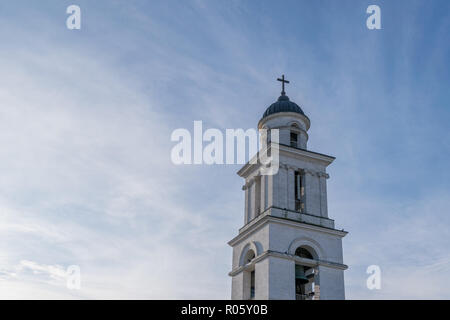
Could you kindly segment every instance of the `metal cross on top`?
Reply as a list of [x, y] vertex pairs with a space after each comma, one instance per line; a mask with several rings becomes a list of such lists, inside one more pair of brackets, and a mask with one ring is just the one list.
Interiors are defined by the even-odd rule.
[[284, 97], [285, 93], [285, 83], [289, 83], [289, 82], [287, 79], [286, 81], [283, 73], [281, 80], [280, 78], [277, 78], [278, 81], [282, 82], [282, 90], [281, 95], [283, 95]]

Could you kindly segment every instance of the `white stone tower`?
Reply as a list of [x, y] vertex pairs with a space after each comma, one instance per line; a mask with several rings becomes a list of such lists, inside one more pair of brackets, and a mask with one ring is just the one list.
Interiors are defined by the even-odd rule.
[[232, 271], [228, 274], [232, 277], [232, 299], [287, 299], [291, 300], [328, 299], [345, 299], [344, 270], [348, 268], [343, 263], [342, 239], [348, 232], [334, 229], [334, 221], [328, 217], [326, 181], [329, 177], [325, 170], [335, 158], [327, 155], [307, 150], [308, 131], [310, 126], [310, 121], [299, 106], [289, 100], [284, 91], [284, 83], [288, 83], [283, 76], [280, 80], [283, 85], [281, 96], [265, 112], [258, 124], [258, 129], [279, 129], [279, 172], [275, 175], [261, 175], [260, 164], [247, 163], [237, 172], [245, 181], [245, 203], [244, 226], [239, 230], [239, 234], [228, 243], [233, 249]]

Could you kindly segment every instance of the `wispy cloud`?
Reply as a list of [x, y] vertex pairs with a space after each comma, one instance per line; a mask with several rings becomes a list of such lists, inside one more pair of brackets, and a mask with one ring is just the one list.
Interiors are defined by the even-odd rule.
[[[285, 72], [292, 81], [287, 94], [300, 105], [312, 120], [309, 146], [313, 150], [338, 156], [330, 170], [329, 191], [330, 217], [350, 232], [344, 242], [345, 262], [351, 266], [346, 275], [348, 298], [389, 298], [448, 297], [448, 237], [448, 146], [448, 96], [443, 93], [449, 80], [438, 70], [446, 68], [449, 45], [443, 45], [449, 20], [436, 14], [437, 7], [422, 8], [420, 2], [408, 3], [406, 13], [402, 4], [383, 4], [384, 30], [377, 34], [364, 30], [364, 4], [355, 5], [353, 1], [327, 2], [334, 10], [327, 10], [311, 2], [286, 2], [283, 7], [265, 2], [259, 5], [237, 1], [224, 3], [207, 1], [165, 2], [80, 1], [84, 18], [81, 31], [77, 33], [64, 29], [65, 4], [44, 1], [26, 6], [15, 3], [1, 4], [0, 31], [3, 49], [0, 53], [0, 298], [229, 298], [231, 251], [226, 244], [242, 225], [243, 197], [235, 166], [211, 167], [175, 166], [170, 163], [170, 132], [177, 127], [191, 128], [193, 120], [203, 120], [206, 126], [222, 128], [255, 127], [265, 107], [276, 99], [279, 90], [271, 79]], [[81, 267], [82, 283], [79, 292], [66, 289], [60, 276], [69, 264]], [[367, 265], [380, 264], [383, 275], [383, 289], [376, 293], [365, 288]], [[434, 17], [434, 22], [422, 22], [420, 14]], [[430, 281], [413, 282], [415, 276]]]

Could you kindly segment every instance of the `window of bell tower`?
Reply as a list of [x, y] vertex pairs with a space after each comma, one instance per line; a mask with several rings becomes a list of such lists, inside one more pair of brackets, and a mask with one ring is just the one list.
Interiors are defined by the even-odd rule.
[[254, 299], [255, 297], [255, 286], [256, 288], [255, 281], [255, 267], [250, 265], [249, 265], [255, 257], [256, 256], [254, 250], [250, 249], [245, 253], [245, 254], [243, 262], [244, 265], [247, 265], [246, 269], [248, 269], [244, 271], [244, 299]]
[[255, 258], [255, 254], [253, 250], [248, 250], [248, 251], [245, 256], [244, 261], [244, 265], [249, 263]]
[[252, 270], [250, 276], [250, 299], [254, 299], [255, 297], [255, 270]]
[[294, 132], [290, 132], [290, 146], [293, 147], [297, 148], [298, 146], [298, 134]]
[[[314, 269], [310, 267], [298, 264], [295, 264], [295, 282], [296, 296], [296, 300], [312, 300], [315, 295], [315, 276]], [[300, 247], [295, 251], [295, 255], [301, 258], [314, 259], [312, 254], [306, 249], [302, 247]]]
[[305, 201], [304, 174], [300, 171], [295, 171], [295, 210], [303, 213], [305, 210]]

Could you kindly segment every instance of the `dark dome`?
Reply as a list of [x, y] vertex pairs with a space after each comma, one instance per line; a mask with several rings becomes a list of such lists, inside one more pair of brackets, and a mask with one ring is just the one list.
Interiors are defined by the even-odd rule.
[[289, 100], [289, 97], [285, 95], [281, 95], [276, 102], [270, 105], [266, 110], [263, 115], [263, 118], [268, 116], [272, 114], [283, 112], [291, 112], [298, 113], [304, 116], [306, 116], [300, 107], [295, 103]]

